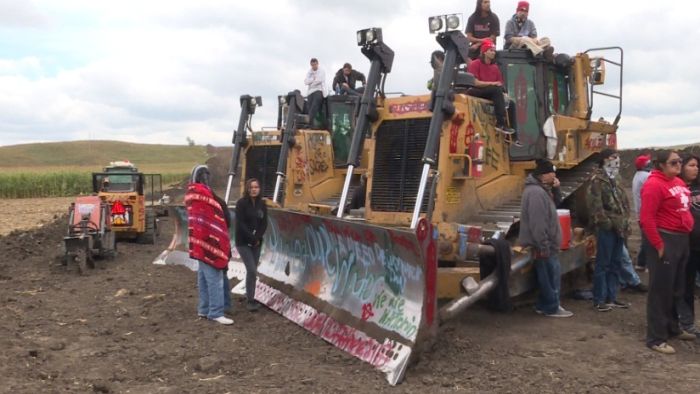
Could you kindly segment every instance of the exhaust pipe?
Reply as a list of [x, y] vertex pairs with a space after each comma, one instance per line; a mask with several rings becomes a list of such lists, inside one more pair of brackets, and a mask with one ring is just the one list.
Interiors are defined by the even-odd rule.
[[[440, 309], [439, 314], [440, 322], [443, 323], [459, 315], [466, 309], [490, 293], [496, 287], [499, 279], [495, 271], [494, 271], [475, 286], [470, 283], [469, 279], [473, 282], [472, 277], [467, 277], [463, 282], [464, 289], [469, 289], [468, 294], [452, 301]], [[532, 260], [531, 252], [527, 251], [526, 253], [520, 254], [515, 257], [514, 261], [511, 265], [511, 272], [515, 272], [525, 267]]]

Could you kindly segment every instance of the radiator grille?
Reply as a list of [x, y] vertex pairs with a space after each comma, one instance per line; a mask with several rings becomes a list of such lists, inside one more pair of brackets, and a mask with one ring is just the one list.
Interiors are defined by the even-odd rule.
[[[273, 145], [271, 146], [254, 146], [249, 148], [246, 153], [246, 170], [245, 179], [257, 178], [261, 183], [263, 196], [272, 200], [276, 179], [276, 173], [281, 145]], [[283, 196], [281, 196], [280, 201], [283, 201]], [[283, 193], [284, 189], [280, 191]]]
[[[418, 190], [423, 166], [421, 162], [427, 140], [430, 118], [423, 119], [389, 120], [382, 123], [376, 133], [376, 150], [372, 182], [371, 199], [371, 207], [373, 211], [390, 212], [413, 212]], [[428, 183], [420, 211], [426, 213], [430, 186]]]

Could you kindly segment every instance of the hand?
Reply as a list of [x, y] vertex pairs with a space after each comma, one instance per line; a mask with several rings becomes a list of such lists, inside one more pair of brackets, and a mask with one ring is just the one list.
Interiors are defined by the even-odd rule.
[[662, 247], [658, 249], [658, 256], [660, 260], [663, 259], [664, 253], [664, 248], [662, 245]]
[[555, 177], [553, 181], [552, 187], [556, 188], [560, 187], [560, 183], [559, 179]]
[[342, 83], [342, 86], [347, 89], [349, 89], [349, 85], [346, 83]]

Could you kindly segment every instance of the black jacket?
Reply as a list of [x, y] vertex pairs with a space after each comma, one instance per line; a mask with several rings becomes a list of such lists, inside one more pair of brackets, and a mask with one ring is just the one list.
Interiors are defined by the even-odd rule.
[[235, 242], [236, 246], [253, 246], [257, 243], [261, 244], [265, 232], [267, 227], [267, 208], [264, 201], [261, 197], [256, 198], [254, 205], [251, 197], [243, 197], [236, 202], [236, 218]]
[[[361, 81], [366, 85], [366, 80], [364, 74], [360, 72], [355, 70], [351, 70], [351, 72], [348, 78], [347, 82], [351, 90], [352, 89], [356, 89], [356, 82]], [[332, 84], [332, 88], [336, 91], [337, 86], [341, 84], [346, 82], [345, 78], [342, 67], [336, 74]]]
[[691, 192], [691, 205], [690, 209], [694, 219], [694, 226], [690, 234], [690, 250], [700, 250], [700, 184], [690, 184], [688, 186]]

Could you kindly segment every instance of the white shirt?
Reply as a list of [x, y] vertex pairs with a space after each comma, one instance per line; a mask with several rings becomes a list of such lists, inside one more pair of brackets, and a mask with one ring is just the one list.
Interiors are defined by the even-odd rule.
[[636, 213], [639, 214], [641, 207], [641, 190], [643, 185], [646, 181], [650, 174], [649, 171], [638, 170], [635, 174], [633, 178], [632, 185], [634, 208]]
[[326, 90], [325, 85], [325, 72], [319, 67], [314, 71], [312, 67], [307, 73], [304, 83], [308, 86], [307, 96], [317, 91], [321, 91], [324, 95]]

